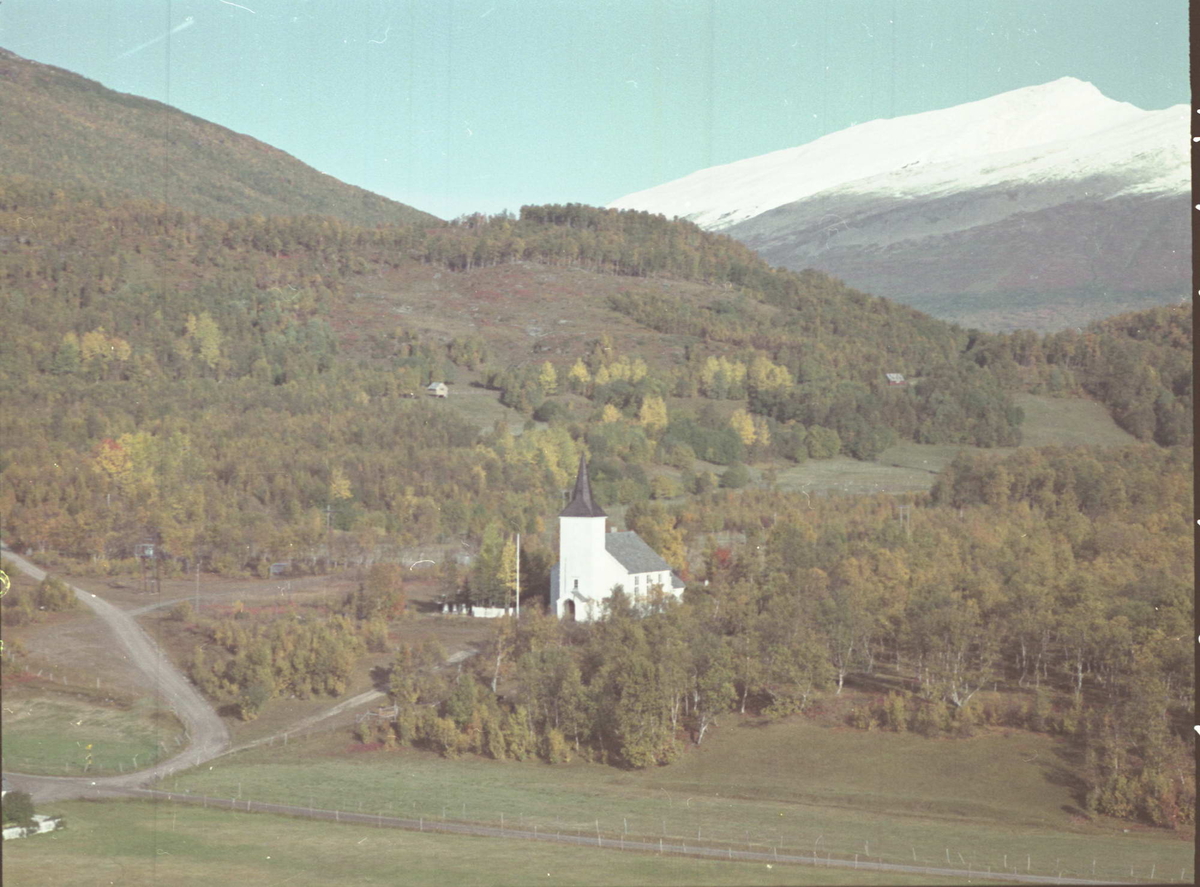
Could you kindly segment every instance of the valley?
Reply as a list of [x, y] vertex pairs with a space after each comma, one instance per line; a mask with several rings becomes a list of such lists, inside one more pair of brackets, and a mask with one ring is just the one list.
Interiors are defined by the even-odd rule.
[[[408, 865], [414, 882], [514, 883], [544, 877], [569, 883], [865, 883], [859, 872], [736, 862], [731, 852], [748, 848], [959, 871], [1121, 881], [1190, 880], [1194, 831], [1191, 490], [1193, 474], [1192, 304], [1153, 304], [1116, 287], [1110, 305], [1139, 310], [1084, 320], [1086, 290], [1065, 279], [1079, 305], [1061, 310], [1041, 299], [969, 307], [960, 326], [806, 267], [790, 271], [722, 232], [641, 210], [552, 203], [447, 222], [341, 184], [248, 137], [3, 52], [4, 105], [28, 124], [0, 184], [0, 394], [7, 408], [0, 450], [0, 508], [11, 588], [3, 597], [4, 773], [72, 824], [5, 852], [5, 875], [83, 884], [96, 871], [130, 884], [230, 879], [314, 883], [353, 865], [365, 883]], [[725, 863], [402, 831], [113, 797], [105, 789], [138, 785], [214, 798], [485, 825], [697, 842], [729, 853]], [[653, 557], [641, 585], [608, 589], [594, 621], [547, 616], [553, 567], [564, 564], [562, 520], [583, 517], [606, 552], [612, 530], [632, 531]], [[1075, 125], [1146, 120], [1088, 90]], [[163, 149], [179, 152], [171, 190], [155, 185], [142, 160]], [[997, 222], [1041, 244], [1031, 197]], [[1136, 243], [1113, 266], [1162, 265]], [[872, 883], [938, 882], [898, 870], [872, 873]], [[522, 614], [479, 619], [449, 610], [504, 609], [518, 599]], [[680, 601], [653, 586], [650, 573], [687, 585]], [[736, 227], [777, 221], [792, 204], [749, 215]], [[830, 232], [827, 255], [867, 229]], [[1141, 294], [1173, 287], [1172, 265]], [[957, 245], [931, 262], [954, 273]], [[586, 488], [584, 516], [563, 506]]]

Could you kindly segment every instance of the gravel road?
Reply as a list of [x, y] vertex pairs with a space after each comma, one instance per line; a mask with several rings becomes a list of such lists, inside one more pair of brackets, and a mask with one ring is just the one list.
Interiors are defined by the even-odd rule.
[[[163, 651], [129, 614], [89, 592], [70, 585], [77, 598], [94, 611], [117, 638], [122, 656], [149, 676], [157, 696], [175, 712], [187, 731], [189, 745], [183, 752], [150, 768], [134, 773], [96, 778], [31, 776], [13, 773], [6, 773], [14, 788], [27, 791], [38, 801], [81, 797], [94, 787], [130, 788], [144, 786], [177, 770], [194, 766], [221, 755], [230, 746], [230, 734], [217, 713], [194, 687], [173, 665]], [[46, 577], [46, 572], [5, 548], [2, 556], [38, 582]]]

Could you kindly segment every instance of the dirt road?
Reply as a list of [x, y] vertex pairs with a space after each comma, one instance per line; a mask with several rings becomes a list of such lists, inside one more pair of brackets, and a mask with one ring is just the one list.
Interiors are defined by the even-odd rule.
[[[179, 755], [140, 772], [108, 777], [48, 777], [6, 773], [15, 788], [30, 792], [36, 800], [52, 800], [83, 796], [89, 789], [107, 786], [129, 788], [147, 785], [168, 774], [212, 759], [223, 753], [231, 745], [229, 732], [213, 708], [174, 666], [162, 650], [130, 615], [89, 592], [70, 586], [78, 599], [93, 610], [116, 636], [120, 650], [113, 653], [122, 656], [148, 676], [158, 698], [172, 709], [184, 725], [189, 739], [189, 746]], [[39, 581], [46, 577], [46, 572], [5, 548], [2, 556], [26, 574]]]

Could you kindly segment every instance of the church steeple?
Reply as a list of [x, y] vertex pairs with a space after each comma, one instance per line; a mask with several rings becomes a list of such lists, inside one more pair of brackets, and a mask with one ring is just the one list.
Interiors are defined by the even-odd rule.
[[560, 513], [559, 517], [606, 517], [605, 513], [595, 502], [592, 495], [585, 457], [581, 454], [577, 476], [571, 500], [564, 510]]

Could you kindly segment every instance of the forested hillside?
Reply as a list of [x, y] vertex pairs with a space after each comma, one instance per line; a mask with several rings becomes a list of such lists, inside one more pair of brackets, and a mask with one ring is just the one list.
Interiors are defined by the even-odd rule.
[[[36, 548], [103, 560], [126, 556], [141, 535], [159, 533], [178, 557], [202, 554], [215, 566], [236, 571], [296, 551], [309, 560], [371, 558], [380, 545], [465, 536], [478, 541], [489, 522], [532, 533], [544, 527], [582, 447], [592, 455], [600, 493], [623, 504], [705, 490], [717, 482], [703, 463], [827, 458], [840, 452], [868, 459], [896, 439], [988, 446], [1018, 441], [1020, 414], [1008, 397], [1013, 390], [1094, 391], [1135, 435], [1168, 444], [1190, 441], [1189, 309], [1112, 321], [1075, 338], [970, 334], [816, 274], [774, 271], [735, 242], [653, 216], [576, 207], [526, 207], [521, 218], [473, 219], [429, 233], [420, 227], [353, 228], [326, 217], [210, 219], [149, 202], [119, 201], [87, 187], [55, 188], [23, 178], [0, 181], [0, 259], [7, 319], [0, 364], [9, 416], [1, 493], [8, 532]], [[429, 266], [446, 268], [515, 262], [596, 266], [600, 278], [626, 281], [610, 298], [610, 309], [654, 331], [635, 346], [603, 334], [558, 353], [496, 356], [485, 325], [445, 340], [387, 320], [340, 343], [333, 326], [357, 301], [358, 286], [388, 287], [389, 274]], [[515, 438], [501, 432], [479, 440], [476, 428], [405, 394], [461, 371], [472, 372], [499, 390], [502, 402], [550, 424]], [[659, 286], [668, 274], [698, 281], [688, 293]], [[888, 387], [884, 372], [909, 373], [915, 384]]]
[[58, 186], [85, 185], [101, 189], [113, 197], [139, 197], [168, 202], [174, 207], [213, 216], [323, 214], [359, 224], [438, 223], [436, 217], [324, 175], [276, 148], [151, 100], [116, 92], [61, 68], [35, 63], [0, 48], [0, 116], [5, 122], [0, 138], [6, 176], [27, 176]]

